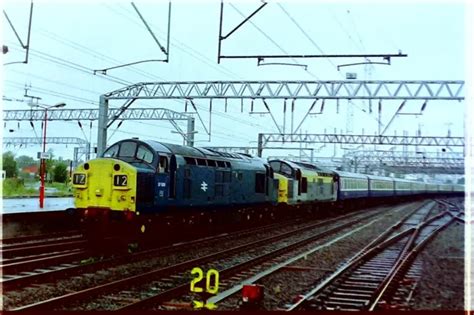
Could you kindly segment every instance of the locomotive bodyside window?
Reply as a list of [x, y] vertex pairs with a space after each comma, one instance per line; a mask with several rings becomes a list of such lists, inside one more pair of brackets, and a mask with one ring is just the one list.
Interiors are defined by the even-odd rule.
[[213, 167], [217, 167], [217, 161], [213, 160], [207, 160], [208, 166]]
[[193, 165], [197, 165], [196, 160], [194, 158], [188, 157], [184, 157], [184, 158], [186, 162], [186, 164]]
[[206, 166], [207, 164], [205, 159], [203, 159], [197, 158], [196, 161], [197, 159], [197, 164], [201, 166]]

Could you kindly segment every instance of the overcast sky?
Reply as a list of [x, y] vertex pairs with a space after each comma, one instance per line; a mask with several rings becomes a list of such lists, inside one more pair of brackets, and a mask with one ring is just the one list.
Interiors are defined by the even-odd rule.
[[[407, 53], [408, 58], [393, 58], [390, 66], [383, 65], [347, 67], [337, 72], [337, 65], [362, 60], [338, 59], [297, 59], [297, 63], [309, 66], [307, 70], [297, 66], [257, 66], [255, 60], [224, 60], [216, 64], [220, 1], [174, 1], [172, 5], [170, 63], [149, 63], [108, 71], [109, 76], [93, 75], [92, 70], [141, 60], [165, 58], [128, 1], [111, 1], [104, 3], [69, 4], [64, 2], [35, 1], [29, 63], [3, 66], [3, 96], [13, 99], [23, 99], [25, 84], [31, 87], [28, 94], [40, 97], [43, 104], [67, 103], [67, 108], [98, 108], [99, 95], [134, 83], [147, 81], [230, 80], [342, 80], [347, 72], [356, 72], [359, 79], [384, 80], [465, 80], [465, 8], [463, 2], [445, 3], [436, 2], [367, 4], [356, 2], [331, 4], [313, 1], [270, 2], [250, 21], [222, 43], [222, 54], [242, 54], [342, 54]], [[196, 146], [223, 145], [256, 146], [257, 132], [278, 132], [270, 116], [250, 115], [248, 101], [244, 113], [240, 113], [240, 101], [230, 102], [227, 114], [218, 100], [214, 106], [211, 143], [202, 126], [197, 123]], [[450, 127], [452, 136], [463, 136], [464, 102], [446, 101], [431, 101], [422, 116], [398, 116], [384, 134], [414, 135], [419, 127], [423, 135], [446, 136]], [[370, 114], [368, 101], [354, 101], [350, 109], [344, 99], [337, 114], [335, 101], [326, 102], [324, 113], [307, 119], [301, 129], [310, 133], [337, 132], [374, 134], [377, 129], [376, 101]], [[182, 144], [182, 137], [171, 132], [174, 128], [166, 121], [153, 122], [125, 121], [115, 133], [117, 122], [109, 130], [109, 144], [132, 136]], [[135, 1], [136, 5], [161, 42], [166, 48], [168, 1]], [[228, 32], [262, 3], [258, 1], [225, 1], [223, 34]], [[95, 145], [97, 138], [97, 121], [91, 128], [84, 120], [82, 132], [76, 122], [54, 122], [48, 124], [48, 136], [87, 137]], [[14, 0], [4, 2], [4, 8], [25, 43], [26, 39], [30, 2]], [[11, 49], [3, 58], [3, 63], [24, 60], [24, 52], [4, 17], [2, 23], [3, 43]], [[35, 130], [26, 122], [7, 122], [3, 136], [32, 137], [41, 133], [41, 125], [35, 122]], [[134, 107], [163, 107], [184, 112], [184, 101], [135, 101]], [[385, 101], [382, 122], [387, 123], [400, 104], [400, 101]], [[283, 124], [282, 100], [268, 101], [279, 124]], [[311, 102], [302, 100], [296, 103], [295, 125], [299, 123]], [[72, 146], [47, 145], [57, 154], [72, 159]], [[26, 102], [3, 101], [3, 109], [29, 109]], [[16, 154], [36, 155], [41, 146], [15, 149]], [[208, 123], [208, 101], [197, 101], [204, 121]], [[417, 112], [423, 101], [408, 101], [404, 112]], [[329, 145], [321, 149], [320, 156], [331, 156], [335, 148]], [[254, 109], [262, 112], [264, 108], [260, 102]], [[342, 146], [337, 145], [337, 155], [343, 154]], [[112, 107], [120, 106], [122, 102], [111, 102]]]

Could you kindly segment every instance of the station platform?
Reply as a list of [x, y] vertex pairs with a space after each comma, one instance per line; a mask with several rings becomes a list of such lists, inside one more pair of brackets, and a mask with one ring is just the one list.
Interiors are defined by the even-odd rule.
[[35, 213], [39, 212], [58, 211], [65, 210], [69, 208], [74, 208], [73, 197], [46, 197], [44, 201], [44, 208], [41, 209], [39, 206], [39, 200], [36, 196], [36, 198], [22, 198], [2, 199], [2, 205], [1, 214], [26, 213], [30, 212]]
[[17, 237], [47, 234], [79, 229], [79, 220], [74, 211], [65, 211], [68, 209], [74, 208], [73, 197], [46, 197], [44, 201], [44, 208], [40, 209], [39, 204], [39, 197], [35, 198], [22, 198], [2, 199], [2, 208], [0, 214], [2, 224], [0, 227], [0, 232], [2, 239]]

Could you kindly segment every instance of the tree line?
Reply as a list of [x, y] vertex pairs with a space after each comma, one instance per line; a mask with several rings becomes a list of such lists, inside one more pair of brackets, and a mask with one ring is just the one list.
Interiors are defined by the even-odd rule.
[[[26, 167], [30, 167], [37, 166], [37, 172], [33, 175], [39, 179], [40, 173], [40, 161], [29, 156], [23, 155], [16, 157], [12, 151], [8, 151], [2, 154], [2, 168], [5, 172], [5, 177], [8, 178], [18, 178], [16, 177], [26, 178], [31, 175], [20, 171]], [[68, 169], [69, 161], [64, 160], [61, 158], [57, 159], [53, 159], [53, 155], [51, 154], [52, 159], [46, 159], [45, 178], [50, 179], [55, 182], [65, 183], [68, 179]]]

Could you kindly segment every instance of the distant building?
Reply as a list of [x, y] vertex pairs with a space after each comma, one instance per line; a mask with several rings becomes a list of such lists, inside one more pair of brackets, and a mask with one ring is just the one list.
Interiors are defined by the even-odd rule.
[[21, 172], [33, 176], [38, 173], [39, 169], [39, 166], [35, 165], [29, 165], [31, 166], [26, 166], [21, 169]]

